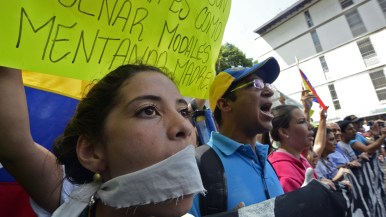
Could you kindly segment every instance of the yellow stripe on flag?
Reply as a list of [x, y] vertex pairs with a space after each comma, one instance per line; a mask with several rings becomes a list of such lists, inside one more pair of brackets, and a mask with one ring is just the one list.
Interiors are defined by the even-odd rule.
[[87, 87], [91, 85], [91, 82], [82, 80], [75, 79], [40, 73], [27, 71], [22, 71], [23, 77], [23, 81], [24, 85], [30, 87], [62, 95], [72, 98], [77, 99], [81, 99], [85, 95], [85, 91]]

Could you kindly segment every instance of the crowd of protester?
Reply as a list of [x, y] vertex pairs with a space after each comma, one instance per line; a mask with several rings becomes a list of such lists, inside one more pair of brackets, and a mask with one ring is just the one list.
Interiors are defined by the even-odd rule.
[[[261, 155], [261, 151], [257, 148], [259, 144], [269, 144], [268, 162], [274, 169], [284, 193], [292, 192], [302, 187], [307, 175], [307, 168], [313, 168], [312, 177], [318, 180], [334, 192], [338, 188], [352, 189], [352, 185], [345, 175], [351, 173], [350, 168], [357, 168], [362, 166], [357, 159], [367, 159], [376, 151], [374, 147], [380, 148], [380, 143], [372, 144], [369, 149], [368, 145], [375, 141], [371, 141], [363, 148], [364, 144], [355, 144], [365, 153], [350, 156], [350, 152], [346, 151], [343, 141], [349, 140], [350, 145], [354, 144], [355, 134], [342, 135], [339, 126], [348, 127], [342, 124], [350, 123], [352, 125], [358, 120], [348, 120], [352, 115], [337, 123], [327, 123], [327, 111], [323, 110], [320, 113], [320, 120], [316, 128], [311, 121], [310, 115], [313, 96], [309, 91], [302, 91], [303, 112], [299, 107], [292, 105], [285, 105], [285, 100], [280, 101], [282, 105], [272, 108], [272, 129], [257, 135], [257, 141], [251, 139], [249, 143], [241, 142], [243, 148], [248, 147], [255, 147], [255, 155], [259, 158], [265, 158]], [[225, 166], [230, 165], [239, 168], [237, 172], [225, 168], [226, 179], [235, 186], [227, 186], [226, 193], [228, 197], [236, 196], [240, 197], [226, 206], [228, 211], [240, 207], [237, 202], [242, 201], [242, 206], [251, 205], [249, 201], [245, 203], [246, 196], [240, 186], [252, 186], [245, 180], [239, 179], [237, 185], [231, 180], [241, 177], [240, 172], [251, 175], [254, 173], [244, 171], [248, 166], [237, 163], [237, 157], [231, 157], [231, 151], [238, 151], [239, 145], [229, 150], [229, 143], [236, 142], [229, 139], [240, 135], [240, 127], [251, 122], [254, 113], [247, 113], [249, 106], [253, 105], [250, 100], [247, 104], [237, 104], [246, 106], [241, 110], [236, 110], [232, 103], [239, 97], [244, 97], [245, 93], [241, 92], [236, 95], [235, 90], [246, 88], [258, 89], [263, 88], [264, 84], [256, 84], [255, 80], [246, 76], [245, 81], [240, 82], [237, 74], [231, 70], [226, 70], [227, 74], [232, 74], [233, 79], [230, 87], [226, 86], [227, 90], [221, 90], [219, 96], [210, 98], [210, 104], [220, 132], [212, 132], [212, 137], [206, 144], [213, 148]], [[221, 117], [236, 112], [242, 112], [233, 114], [234, 119], [224, 128]], [[205, 204], [196, 198], [192, 214], [200, 217], [200, 205]], [[211, 88], [222, 81], [220, 73]], [[266, 183], [260, 183], [263, 190], [268, 191]], [[204, 181], [204, 185], [207, 190], [209, 185], [219, 183], [208, 183]], [[257, 160], [250, 157], [243, 162]], [[217, 208], [210, 214], [221, 212]], [[242, 131], [247, 132], [254, 128], [250, 127]], [[224, 113], [218, 106], [225, 106]], [[264, 173], [260, 166], [260, 176]], [[271, 198], [266, 193], [265, 200]], [[200, 195], [201, 199], [209, 196], [204, 196]], [[226, 134], [230, 136], [221, 138]], [[217, 100], [215, 105], [213, 98]], [[241, 70], [241, 74], [246, 72]], [[338, 142], [343, 143], [338, 146]]]
[[[225, 212], [230, 212], [295, 191], [307, 185], [309, 175], [325, 188], [335, 192], [339, 188], [351, 189], [352, 185], [346, 176], [354, 168], [358, 168], [371, 158], [379, 155], [379, 160], [383, 162], [386, 131], [383, 120], [367, 121], [368, 131], [363, 130], [364, 119], [351, 115], [336, 123], [327, 123], [327, 111], [321, 110], [319, 124], [315, 128], [309, 117], [313, 95], [304, 90], [301, 99], [305, 108], [284, 104], [272, 108], [273, 83], [279, 75], [280, 68], [275, 58], [269, 58], [250, 68], [229, 69], [217, 74], [209, 90], [209, 108], [205, 107], [205, 100], [193, 99], [189, 105], [181, 96], [174, 83], [157, 68], [140, 65], [125, 65], [113, 71], [94, 86], [80, 103], [75, 114], [63, 134], [54, 145], [54, 153], [44, 149], [33, 141], [29, 128], [28, 115], [20, 70], [0, 67], [0, 137], [0, 162], [23, 186], [32, 198], [33, 207], [39, 216], [97, 216], [181, 216], [189, 212], [196, 217]], [[205, 145], [197, 141], [197, 136], [189, 118], [189, 113], [208, 108], [214, 115], [206, 118], [214, 118], [216, 125]], [[214, 165], [205, 163], [206, 156], [219, 162], [221, 169], [212, 174], [203, 174]], [[197, 166], [194, 147], [201, 153]]]
[[[353, 185], [347, 177], [348, 174], [354, 175], [351, 169], [356, 169], [361, 168], [362, 164], [377, 156], [380, 162], [384, 162], [385, 153], [384, 144], [386, 136], [386, 131], [384, 120], [379, 120], [368, 121], [364, 125], [364, 118], [358, 118], [354, 115], [349, 115], [340, 121], [334, 122], [327, 122], [327, 115], [328, 111], [320, 109], [320, 121], [316, 124], [311, 122], [310, 113], [314, 96], [308, 90], [303, 90], [301, 100], [303, 104], [303, 112], [299, 106], [285, 104], [285, 100], [280, 101], [281, 105], [272, 108], [272, 127], [270, 131], [257, 135], [257, 144], [269, 144], [268, 162], [274, 169], [285, 194], [296, 190], [302, 187], [307, 177], [307, 168], [313, 168], [311, 176], [333, 191], [344, 188], [349, 191], [353, 189]], [[252, 88], [259, 89], [254, 82], [248, 80], [240, 83], [232, 84], [234, 89], [239, 89], [240, 86], [244, 88], [249, 86]], [[218, 146], [220, 150], [226, 146], [226, 140], [221, 140], [221, 146], [217, 144], [213, 146], [213, 137], [207, 144], [216, 150]], [[236, 115], [236, 119], [245, 123], [245, 120], [251, 118], [250, 114], [244, 112], [243, 115]], [[236, 100], [236, 96], [229, 97], [226, 91], [221, 100]], [[227, 178], [234, 179], [235, 172], [228, 172]], [[228, 211], [237, 206], [236, 201], [230, 206], [228, 206]], [[239, 126], [234, 119], [232, 127]], [[246, 180], [243, 184], [239, 183], [240, 186], [249, 185]], [[240, 190], [236, 187], [232, 186], [227, 189]], [[221, 154], [228, 153], [224, 150], [222, 151], [215, 151]], [[258, 149], [255, 149], [256, 155], [260, 157]], [[215, 112], [214, 117], [219, 124], [219, 122]], [[216, 104], [211, 110], [218, 109]], [[238, 168], [242, 168], [241, 166], [236, 164]], [[246, 143], [253, 147], [251, 143]], [[220, 124], [220, 133], [222, 132]], [[266, 185], [261, 186], [266, 188]]]

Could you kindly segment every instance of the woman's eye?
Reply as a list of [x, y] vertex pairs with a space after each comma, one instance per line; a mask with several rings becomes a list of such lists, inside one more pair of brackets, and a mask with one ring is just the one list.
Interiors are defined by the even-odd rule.
[[185, 108], [185, 109], [180, 110], [181, 115], [186, 118], [189, 118], [191, 114], [190, 113], [188, 109], [189, 108]]
[[149, 108], [146, 108], [143, 110], [146, 115], [153, 115], [155, 112], [155, 108], [151, 107], [147, 107]]
[[301, 124], [306, 123], [306, 120], [300, 119], [302, 120], [298, 120], [298, 123]]
[[136, 113], [137, 116], [145, 116], [143, 117], [153, 116], [158, 114], [157, 109], [157, 107], [153, 105], [151, 106], [147, 106], [138, 110]]

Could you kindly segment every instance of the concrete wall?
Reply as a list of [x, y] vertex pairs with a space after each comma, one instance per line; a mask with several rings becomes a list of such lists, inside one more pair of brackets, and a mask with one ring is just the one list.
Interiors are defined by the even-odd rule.
[[[325, 59], [328, 64], [329, 70], [328, 77], [325, 76], [320, 65], [318, 58], [313, 58], [303, 62], [299, 66], [308, 78], [325, 104], [330, 106], [329, 113], [331, 119], [335, 118], [340, 119], [351, 113], [364, 116], [370, 116], [375, 109], [379, 110], [380, 108], [386, 112], [386, 101], [379, 101], [373, 86], [369, 73], [383, 69], [386, 74], [385, 60], [385, 53], [378, 53], [378, 56], [382, 61], [370, 67], [366, 67], [360, 55], [359, 51], [355, 42], [349, 44], [340, 48], [324, 54]], [[291, 66], [282, 71], [275, 85], [278, 89], [292, 98], [299, 100], [300, 98], [301, 84], [300, 86], [301, 79], [296, 66]], [[385, 30], [370, 37], [374, 47], [384, 47], [385, 43], [380, 41], [381, 38], [386, 38], [386, 30]], [[331, 96], [328, 87], [329, 84], [334, 84], [341, 108], [340, 110], [335, 110]], [[317, 115], [312, 118], [318, 120]]]
[[[292, 18], [261, 37], [256, 42], [266, 47], [260, 51], [259, 61], [273, 55], [277, 58], [282, 70], [280, 75], [274, 84], [279, 90], [295, 100], [300, 100], [301, 84], [301, 78], [295, 63], [295, 55], [300, 61], [300, 67], [307, 76], [326, 105], [330, 105], [329, 114], [329, 119], [338, 120], [350, 114], [355, 114], [359, 116], [367, 116], [375, 113], [386, 112], [386, 101], [378, 101], [369, 73], [382, 69], [386, 72], [386, 17], [381, 10], [377, 0], [357, 0], [354, 5], [342, 11], [338, 1], [320, 1], [308, 8], [305, 8]], [[354, 39], [344, 14], [354, 9], [358, 11], [367, 29], [366, 33], [355, 38]], [[366, 66], [356, 42], [369, 37], [377, 54], [378, 63], [370, 66]], [[323, 48], [322, 52], [316, 53], [310, 34], [311, 29], [316, 29]], [[341, 106], [341, 110], [335, 110], [328, 86], [333, 83]], [[309, 11], [315, 26], [308, 29], [304, 15], [305, 10]], [[326, 75], [323, 71], [319, 59], [320, 55], [325, 57], [329, 70]], [[313, 118], [318, 121], [318, 113]]]

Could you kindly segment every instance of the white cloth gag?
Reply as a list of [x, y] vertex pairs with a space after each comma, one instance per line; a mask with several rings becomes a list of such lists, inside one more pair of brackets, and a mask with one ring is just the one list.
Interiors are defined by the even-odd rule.
[[89, 205], [92, 195], [99, 199], [106, 205], [117, 208], [124, 208], [141, 205], [150, 204], [154, 204], [168, 200], [177, 198], [190, 194], [203, 193], [205, 190], [203, 186], [195, 158], [195, 148], [190, 144], [189, 146], [170, 157], [162, 161], [143, 169], [131, 173], [116, 177], [103, 183], [91, 183], [80, 185], [80, 187], [71, 193], [69, 200], [63, 204], [53, 213], [53, 217], [64, 216], [77, 216]]

